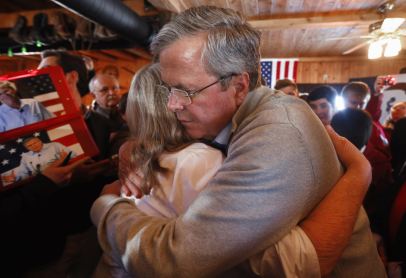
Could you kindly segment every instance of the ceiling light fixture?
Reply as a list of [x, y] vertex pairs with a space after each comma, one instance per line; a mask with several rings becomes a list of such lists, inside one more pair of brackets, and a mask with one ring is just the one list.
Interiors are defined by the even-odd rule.
[[399, 39], [395, 38], [396, 39], [390, 39], [386, 47], [384, 55], [386, 57], [392, 57], [398, 55], [398, 54], [401, 49], [401, 43]]
[[393, 32], [406, 20], [403, 18], [386, 18], [383, 23], [381, 27], [381, 31], [386, 33]]
[[382, 46], [380, 42], [378, 41], [376, 41], [372, 43], [371, 42], [368, 53], [368, 58], [370, 59], [374, 59], [378, 58], [382, 56]]

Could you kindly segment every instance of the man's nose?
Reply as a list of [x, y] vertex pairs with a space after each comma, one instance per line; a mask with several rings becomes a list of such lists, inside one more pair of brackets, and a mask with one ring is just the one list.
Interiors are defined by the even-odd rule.
[[179, 102], [177, 100], [173, 94], [172, 93], [169, 95], [168, 108], [168, 109], [174, 112], [177, 110], [182, 110], [184, 109], [184, 105], [183, 105]]

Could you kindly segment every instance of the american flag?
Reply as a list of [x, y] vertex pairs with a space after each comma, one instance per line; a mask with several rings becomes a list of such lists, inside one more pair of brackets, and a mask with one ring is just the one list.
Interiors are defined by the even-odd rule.
[[16, 81], [17, 90], [20, 98], [32, 98], [43, 104], [46, 109], [51, 112], [57, 116], [64, 115], [66, 113], [60, 98], [52, 82], [52, 80], [49, 74], [43, 74], [35, 76], [18, 79]]
[[265, 78], [268, 87], [274, 89], [277, 80], [287, 78], [292, 79], [296, 84], [296, 77], [297, 71], [298, 59], [261, 59], [261, 75]]
[[[35, 137], [40, 139], [43, 143], [57, 142], [63, 145], [68, 147], [72, 150], [77, 153], [77, 158], [81, 158], [85, 156], [84, 152], [79, 142], [76, 137], [72, 128], [70, 124], [66, 124], [55, 128], [42, 130], [29, 135], [12, 140], [5, 143], [0, 143], [0, 172], [1, 176], [6, 176], [10, 175], [12, 170], [13, 170], [19, 166], [21, 162], [22, 154], [29, 151], [22, 145], [24, 139], [31, 137]], [[6, 186], [12, 183], [3, 183], [3, 186]]]

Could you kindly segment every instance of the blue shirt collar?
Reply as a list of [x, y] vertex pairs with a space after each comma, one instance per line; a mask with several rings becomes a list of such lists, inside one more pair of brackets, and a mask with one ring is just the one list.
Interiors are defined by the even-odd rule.
[[[2, 103], [2, 105], [0, 107], [1, 110], [5, 112], [7, 112], [13, 109], [16, 109], [14, 108], [13, 108], [4, 103]], [[24, 99], [20, 99], [21, 105], [20, 109], [21, 109], [25, 106], [29, 105], [28, 101], [27, 101]]]
[[218, 135], [213, 141], [223, 145], [227, 145], [228, 139], [231, 132], [232, 123], [230, 122]]

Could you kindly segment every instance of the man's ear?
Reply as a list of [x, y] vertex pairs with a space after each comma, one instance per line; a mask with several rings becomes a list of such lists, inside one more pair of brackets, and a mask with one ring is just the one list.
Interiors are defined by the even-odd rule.
[[72, 71], [68, 73], [65, 76], [68, 83], [68, 84], [72, 85], [70, 84], [77, 84], [78, 80], [79, 82], [78, 72], [76, 71]]
[[234, 77], [234, 85], [236, 88], [235, 96], [235, 100], [236, 106], [240, 106], [241, 104], [244, 100], [246, 95], [249, 91], [249, 88], [250, 78], [247, 72], [243, 72], [243, 73], [239, 75]]
[[89, 92], [90, 95], [95, 99], [96, 99], [96, 96], [94, 92]]

